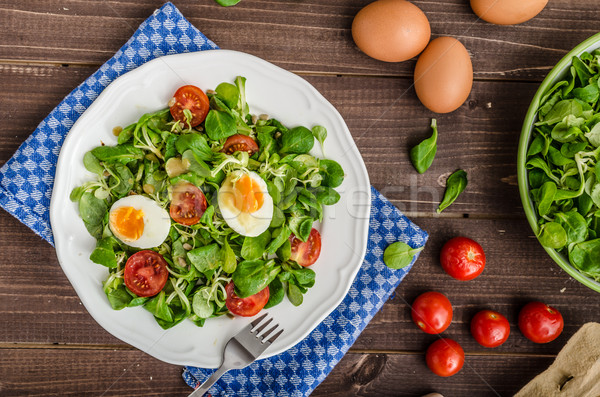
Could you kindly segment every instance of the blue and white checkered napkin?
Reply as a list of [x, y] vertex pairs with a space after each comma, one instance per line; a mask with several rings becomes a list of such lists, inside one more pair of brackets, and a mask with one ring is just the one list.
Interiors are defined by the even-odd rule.
[[[364, 262], [349, 292], [341, 304], [304, 340], [286, 352], [268, 359], [258, 361], [243, 370], [229, 372], [211, 389], [212, 395], [267, 396], [307, 396], [327, 375], [340, 360], [372, 318], [382, 306], [412, 266], [399, 270], [391, 270], [384, 265], [382, 259], [384, 249], [390, 242], [403, 241], [415, 248], [423, 246], [428, 238], [427, 233], [411, 222], [373, 188], [368, 248]], [[127, 43], [97, 71], [66, 97], [40, 124], [34, 132], [0, 170], [0, 205], [53, 245], [53, 239], [49, 219], [49, 208], [57, 158], [64, 138], [73, 124], [108, 84], [116, 78], [150, 60], [163, 55], [219, 48], [187, 21], [174, 5], [167, 3], [141, 24]], [[204, 380], [214, 370], [186, 367], [183, 374], [185, 381], [193, 387]]]
[[[383, 252], [391, 242], [402, 241], [415, 248], [424, 246], [428, 237], [427, 233], [410, 221], [382, 195], [376, 189], [371, 188], [372, 198], [368, 245], [364, 261], [348, 293], [340, 305], [302, 341], [290, 349], [276, 356], [257, 361], [242, 370], [232, 370], [225, 374], [210, 390], [211, 396], [261, 396], [294, 397], [307, 396], [319, 385], [338, 363], [373, 317], [378, 312], [413, 265], [416, 257], [411, 265], [399, 270], [392, 270], [383, 263]], [[186, 367], [183, 376], [188, 385], [196, 387], [209, 377], [214, 370]]]

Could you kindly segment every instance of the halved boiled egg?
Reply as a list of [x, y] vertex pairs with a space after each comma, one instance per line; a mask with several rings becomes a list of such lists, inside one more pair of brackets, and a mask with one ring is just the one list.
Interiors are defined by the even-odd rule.
[[218, 204], [222, 215], [227, 224], [236, 232], [244, 236], [255, 237], [266, 231], [271, 222], [273, 215], [273, 202], [272, 198], [268, 192], [266, 183], [259, 175], [254, 172], [247, 172], [237, 171], [229, 174], [223, 182], [218, 193]]
[[147, 197], [139, 195], [131, 195], [117, 200], [112, 206], [109, 213], [109, 225], [110, 229], [115, 236], [124, 243], [132, 247], [145, 249], [159, 246], [168, 236], [171, 224], [171, 220], [168, 212], [153, 200]]

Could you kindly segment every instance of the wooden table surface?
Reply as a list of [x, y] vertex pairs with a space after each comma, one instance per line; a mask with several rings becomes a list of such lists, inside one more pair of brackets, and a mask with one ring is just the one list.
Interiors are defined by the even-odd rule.
[[[447, 396], [510, 396], [548, 366], [571, 335], [585, 322], [598, 320], [600, 295], [574, 281], [545, 254], [526, 222], [518, 192], [516, 170], [517, 144], [524, 115], [538, 85], [554, 64], [575, 45], [600, 30], [600, 13], [595, 0], [554, 0], [534, 19], [517, 26], [496, 26], [477, 19], [466, 0], [413, 1], [429, 16], [433, 37], [448, 35], [458, 38], [471, 54], [475, 79], [469, 99], [454, 113], [436, 115], [420, 104], [411, 86], [415, 59], [400, 63], [384, 63], [366, 57], [353, 44], [350, 28], [354, 15], [371, 0], [243, 0], [235, 7], [221, 8], [211, 0], [174, 0], [174, 4], [198, 28], [221, 47], [251, 53], [306, 78], [337, 108], [345, 119], [363, 157], [373, 185], [430, 234], [429, 242], [413, 269], [327, 379], [314, 391], [313, 396], [418, 396], [435, 390]], [[191, 391], [181, 378], [182, 368], [162, 362], [118, 340], [99, 326], [88, 314], [59, 265], [53, 248], [6, 212], [0, 210], [0, 396], [43, 395], [72, 395], [183, 396]], [[0, 46], [0, 165], [4, 163], [60, 100], [115, 53], [134, 31], [163, 2], [156, 0], [117, 1], [89, 0], [0, 0], [1, 41]], [[427, 370], [423, 351], [438, 337], [424, 334], [411, 322], [408, 302], [429, 289], [447, 294], [455, 309], [453, 324], [444, 334], [462, 343], [467, 358], [462, 372], [450, 378], [440, 378]], [[476, 239], [486, 250], [487, 266], [481, 277], [469, 282], [454, 281], [442, 271], [438, 258], [442, 243], [459, 234]], [[539, 346], [522, 337], [515, 323], [519, 309], [530, 300], [541, 300], [557, 307], [565, 318], [564, 332], [556, 341]], [[505, 313], [511, 324], [511, 338], [498, 349], [484, 349], [469, 334], [469, 322], [475, 312], [486, 307]], [[439, 150], [434, 164], [425, 175], [416, 174], [408, 158], [408, 148], [428, 135], [430, 118], [436, 117], [439, 125]], [[444, 177], [459, 167], [469, 174], [469, 185], [457, 202], [439, 216], [434, 213], [444, 189]]]

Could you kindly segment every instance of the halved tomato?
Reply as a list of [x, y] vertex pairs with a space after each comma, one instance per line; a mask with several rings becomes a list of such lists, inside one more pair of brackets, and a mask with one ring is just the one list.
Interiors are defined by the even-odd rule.
[[124, 271], [124, 281], [127, 288], [136, 295], [142, 297], [149, 297], [158, 294], [164, 287], [168, 279], [167, 261], [159, 253], [149, 250], [144, 250], [135, 253], [129, 257], [126, 263]]
[[232, 154], [239, 151], [246, 151], [251, 156], [259, 150], [258, 146], [254, 139], [248, 136], [241, 134], [238, 134], [228, 137], [223, 147], [222, 152], [228, 154]]
[[236, 295], [234, 283], [231, 280], [226, 287], [227, 297], [225, 303], [230, 312], [236, 315], [247, 317], [250, 317], [255, 315], [261, 311], [268, 301], [270, 295], [268, 286], [259, 292], [246, 298], [241, 298]]
[[186, 124], [187, 122], [183, 109], [187, 109], [191, 112], [192, 116], [190, 123], [192, 127], [196, 126], [204, 121], [210, 109], [209, 100], [206, 94], [198, 87], [191, 85], [187, 85], [179, 88], [175, 93], [172, 99], [169, 103], [170, 108], [170, 112], [174, 119], [183, 123]]
[[306, 242], [302, 241], [293, 234], [290, 236], [291, 250], [291, 254], [290, 259], [297, 262], [300, 266], [307, 267], [315, 263], [320, 255], [321, 247], [321, 237], [319, 232], [313, 227]]
[[184, 181], [180, 181], [173, 187], [172, 200], [170, 206], [170, 216], [177, 223], [189, 226], [198, 223], [207, 208], [207, 201], [202, 191], [196, 186], [191, 183]]

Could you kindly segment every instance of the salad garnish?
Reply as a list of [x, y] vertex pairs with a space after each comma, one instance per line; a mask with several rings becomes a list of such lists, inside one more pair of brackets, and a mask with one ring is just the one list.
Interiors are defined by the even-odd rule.
[[304, 295], [315, 283], [315, 272], [309, 267], [315, 263], [321, 251], [321, 237], [314, 223], [323, 220], [323, 206], [336, 204], [341, 197], [335, 189], [344, 181], [344, 171], [337, 161], [317, 157], [310, 153], [317, 138], [322, 150], [328, 131], [322, 126], [288, 128], [276, 119], [263, 115], [252, 115], [246, 101], [244, 77], [236, 77], [233, 83], [223, 82], [212, 91], [189, 85], [178, 88], [168, 108], [144, 115], [134, 124], [113, 130], [118, 136], [116, 145], [101, 145], [84, 154], [83, 166], [97, 177], [72, 190], [70, 199], [78, 203], [80, 216], [87, 230], [98, 241], [89, 259], [108, 268], [108, 276], [102, 286], [113, 309], [141, 306], [152, 313], [160, 326], [166, 329], [188, 319], [201, 327], [208, 318], [226, 315], [253, 316], [261, 310], [281, 303], [286, 296], [293, 305], [301, 305]]

